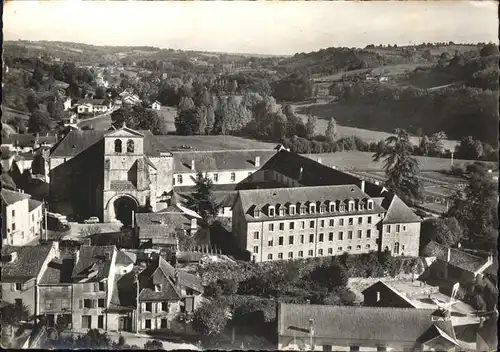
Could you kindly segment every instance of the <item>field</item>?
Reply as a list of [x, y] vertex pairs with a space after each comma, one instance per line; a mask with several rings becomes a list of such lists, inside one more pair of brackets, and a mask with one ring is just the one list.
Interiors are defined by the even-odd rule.
[[372, 69], [361, 69], [349, 71], [341, 72], [331, 75], [327, 76], [317, 77], [312, 80], [317, 81], [337, 81], [341, 79], [344, 75], [347, 77], [353, 76], [361, 74], [365, 72], [371, 71], [371, 74], [376, 76], [380, 75], [381, 76], [389, 77], [402, 74], [408, 71], [414, 71], [418, 67], [427, 67], [432, 66], [432, 64], [418, 63], [410, 63], [408, 64], [400, 64], [383, 66]]
[[[384, 113], [384, 107], [381, 102], [379, 105], [375, 106], [364, 104], [351, 104], [343, 102], [335, 102], [324, 104], [294, 104], [295, 111], [302, 119], [305, 123], [307, 120], [307, 110], [310, 109], [312, 114], [318, 117], [316, 134], [324, 134], [327, 128], [328, 120], [334, 116], [338, 124], [338, 131], [340, 136], [357, 136], [367, 142], [378, 142], [393, 134], [386, 131], [374, 130], [380, 126], [380, 118]], [[445, 148], [453, 151], [458, 142], [454, 140], [447, 140], [443, 142]], [[411, 137], [412, 144], [419, 145], [419, 137]], [[367, 129], [352, 126], [361, 123], [369, 125]], [[373, 127], [373, 130], [368, 129]]]
[[177, 109], [172, 107], [170, 107], [162, 106], [160, 110], [156, 110], [156, 111], [160, 117], [162, 117], [165, 121], [167, 125], [167, 130], [170, 132], [174, 132], [176, 131], [175, 126], [175, 118], [177, 114]]
[[[188, 136], [169, 135], [165, 136], [159, 136], [162, 143], [168, 148], [178, 148], [184, 145], [192, 146], [193, 150], [203, 151], [224, 150], [235, 150], [258, 149], [273, 149], [276, 145], [276, 143], [267, 143], [254, 140], [231, 136]], [[190, 149], [185, 150], [190, 152]]]

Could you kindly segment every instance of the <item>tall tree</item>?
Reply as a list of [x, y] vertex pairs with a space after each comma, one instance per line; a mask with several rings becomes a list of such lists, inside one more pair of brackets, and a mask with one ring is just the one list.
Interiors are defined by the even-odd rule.
[[333, 117], [329, 120], [325, 134], [325, 136], [328, 142], [333, 143], [338, 137], [337, 125], [336, 121]]
[[45, 133], [51, 130], [51, 121], [49, 115], [45, 112], [39, 111], [41, 110], [35, 110], [30, 116], [28, 123], [28, 128], [31, 134], [32, 133]]
[[308, 139], [312, 139], [315, 135], [316, 131], [317, 119], [314, 115], [310, 114], [308, 117], [308, 119], [306, 125], [306, 136]]
[[412, 155], [412, 146], [410, 141], [408, 132], [399, 128], [394, 131], [395, 135], [387, 138], [384, 142], [385, 146], [384, 150], [376, 152], [373, 156], [373, 160], [378, 162], [381, 158], [385, 158], [384, 163], [384, 170], [387, 178], [386, 185], [390, 189], [404, 200], [410, 202], [421, 199], [422, 193], [422, 186], [417, 176], [419, 172], [419, 166], [418, 162]]
[[204, 221], [204, 225], [209, 225], [211, 221], [218, 213], [219, 205], [215, 200], [213, 193], [214, 184], [212, 179], [206, 174], [204, 176], [203, 172], [199, 171], [196, 176], [195, 183], [195, 191], [190, 197], [188, 202], [188, 206], [195, 211], [201, 216]]
[[446, 133], [442, 131], [435, 133], [431, 135], [430, 140], [430, 149], [433, 156], [438, 156], [444, 153], [444, 146], [443, 141], [447, 139]]
[[[14, 336], [14, 329], [20, 325], [22, 321], [27, 321], [30, 315], [28, 307], [24, 304], [20, 303], [11, 304], [13, 303], [8, 303], [1, 309], [1, 313], [2, 331], [5, 327], [10, 329], [10, 335], [12, 339]], [[2, 336], [3, 339], [3, 333]]]

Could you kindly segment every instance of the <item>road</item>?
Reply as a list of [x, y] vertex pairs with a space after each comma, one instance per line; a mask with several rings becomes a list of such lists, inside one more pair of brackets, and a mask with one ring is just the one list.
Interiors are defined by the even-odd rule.
[[103, 114], [90, 118], [82, 120], [77, 123], [78, 127], [81, 128], [89, 126], [93, 127], [96, 130], [108, 130], [111, 125], [111, 114], [119, 108], [114, 108], [109, 111]]

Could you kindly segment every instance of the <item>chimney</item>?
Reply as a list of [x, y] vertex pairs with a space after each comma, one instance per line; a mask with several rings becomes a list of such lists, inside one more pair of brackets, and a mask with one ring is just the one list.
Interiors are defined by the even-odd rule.
[[365, 193], [365, 180], [361, 180], [360, 183], [360, 187], [363, 193], [364, 191]]
[[57, 259], [58, 258], [60, 257], [59, 242], [57, 241], [53, 241], [52, 243], [52, 247], [54, 251], [54, 255]]
[[255, 163], [254, 161], [255, 167], [260, 167], [260, 156], [255, 156]]
[[191, 170], [195, 170], [195, 160], [191, 160]]
[[321, 164], [322, 164], [322, 158], [320, 157], [318, 157], [317, 162]]
[[197, 228], [197, 220], [198, 219], [194, 218], [192, 219], [191, 220], [191, 230], [196, 230]]
[[451, 250], [449, 247], [447, 250], [447, 262], [450, 262], [451, 258]]
[[301, 167], [299, 172], [299, 176], [298, 180], [301, 180], [302, 178], [303, 171], [303, 167]]

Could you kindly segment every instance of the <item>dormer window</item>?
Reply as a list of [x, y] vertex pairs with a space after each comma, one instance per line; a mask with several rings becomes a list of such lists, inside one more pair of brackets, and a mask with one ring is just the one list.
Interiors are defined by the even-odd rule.
[[312, 214], [316, 212], [316, 204], [310, 204], [309, 209], [310, 214]]
[[279, 210], [279, 216], [284, 216], [285, 214], [285, 209], [284, 207], [280, 207]]
[[275, 207], [273, 206], [269, 206], [268, 211], [268, 216], [273, 217], [275, 216]]
[[368, 200], [367, 205], [367, 209], [369, 210], [373, 210], [373, 200]]
[[325, 213], [326, 211], [326, 205], [324, 204], [323, 203], [320, 207], [320, 213]]
[[360, 202], [358, 205], [358, 210], [361, 211], [365, 210], [365, 206], [364, 202]]
[[259, 218], [260, 214], [260, 210], [259, 209], [255, 209], [254, 212], [254, 216], [255, 218]]
[[330, 202], [329, 205], [329, 212], [335, 212], [335, 207], [336, 209], [335, 205], [335, 202]]
[[344, 208], [346, 208], [344, 203], [341, 203], [339, 207], [339, 211], [341, 212], [345, 212], [346, 209]]
[[296, 211], [295, 205], [290, 205], [289, 208], [289, 214], [291, 215], [295, 215], [295, 211]]
[[355, 204], [354, 200], [350, 200], [348, 203], [348, 211], [354, 211], [355, 205]]
[[129, 153], [133, 153], [134, 151], [134, 141], [132, 140], [128, 140], [127, 143], [127, 152]]
[[300, 208], [300, 215], [304, 215], [306, 212], [306, 206], [304, 205], [303, 204]]
[[122, 151], [122, 141], [118, 139], [114, 141], [114, 149], [116, 153], [121, 153]]

